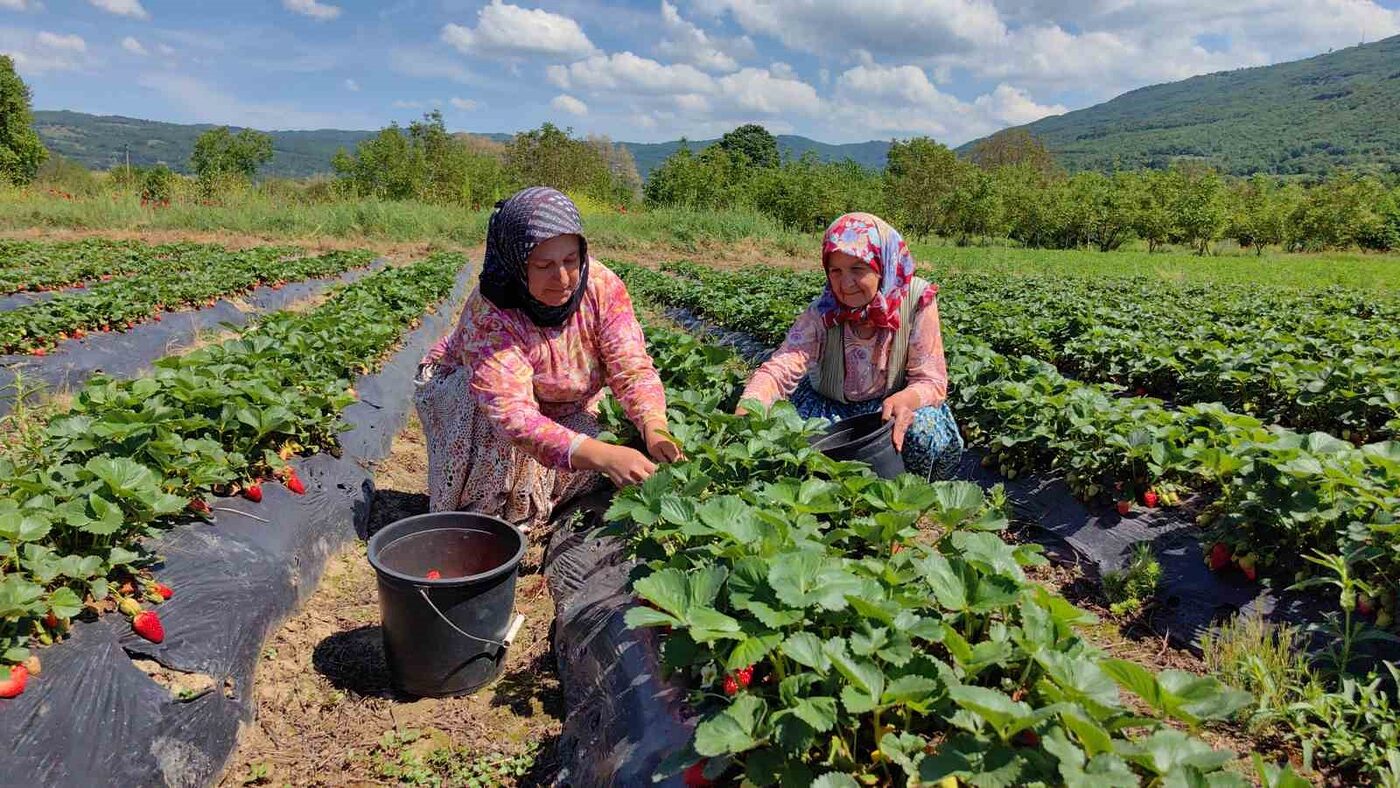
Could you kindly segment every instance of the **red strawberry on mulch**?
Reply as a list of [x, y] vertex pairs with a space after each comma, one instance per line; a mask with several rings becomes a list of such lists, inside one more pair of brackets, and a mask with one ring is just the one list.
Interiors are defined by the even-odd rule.
[[244, 497], [255, 503], [261, 502], [263, 498], [262, 490], [259, 483], [254, 482], [246, 487], [243, 492]]
[[198, 514], [209, 514], [211, 511], [209, 504], [201, 498], [195, 498], [190, 501], [188, 508], [192, 511]]
[[436, 580], [441, 579], [441, 574], [437, 569], [432, 569], [426, 573], [425, 577], [430, 580]]
[[[9, 676], [0, 678], [0, 699], [9, 699], [14, 698], [23, 693], [29, 673], [25, 665], [13, 664], [8, 666]], [[0, 672], [6, 669], [0, 666]]]
[[288, 490], [297, 495], [305, 495], [305, 487], [303, 483], [293, 470], [289, 475], [285, 483]]
[[711, 781], [704, 776], [704, 770], [708, 759], [703, 759], [687, 768], [683, 774], [683, 784], [689, 788], [698, 788], [711, 785]]
[[1132, 502], [1128, 500], [1119, 500], [1116, 505], [1116, 510], [1119, 515], [1125, 517], [1131, 513], [1132, 509]]
[[142, 611], [133, 618], [132, 629], [138, 635], [154, 643], [162, 643], [164, 636], [163, 626], [157, 614], [151, 611]]
[[1143, 494], [1143, 504], [1149, 508], [1155, 508], [1158, 506], [1160, 499], [1158, 493], [1154, 490], [1149, 490]]
[[158, 582], [154, 582], [152, 588], [162, 599], [168, 600], [173, 597], [173, 590], [168, 585]]
[[1208, 554], [1207, 559], [1208, 565], [1211, 571], [1217, 572], [1223, 570], [1231, 564], [1231, 550], [1224, 542], [1217, 542], [1211, 548]]

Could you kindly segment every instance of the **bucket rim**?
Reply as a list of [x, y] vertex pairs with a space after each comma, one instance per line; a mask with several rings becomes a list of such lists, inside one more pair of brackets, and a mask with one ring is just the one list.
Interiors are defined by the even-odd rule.
[[[509, 522], [495, 516], [473, 511], [454, 511], [450, 512], [428, 512], [399, 519], [383, 527], [368, 540], [366, 547], [368, 561], [377, 573], [413, 585], [443, 588], [475, 584], [496, 579], [511, 572], [516, 571], [528, 547], [527, 537], [520, 529]], [[491, 521], [504, 527], [517, 538], [519, 547], [511, 557], [493, 569], [470, 576], [433, 579], [410, 575], [388, 568], [379, 559], [379, 554], [389, 539], [385, 536], [401, 527], [418, 521], [440, 519], [446, 515], [470, 515], [477, 518]], [[465, 530], [444, 525], [440, 530]]]
[[[879, 411], [851, 417], [837, 421], [830, 425], [823, 434], [811, 443], [812, 448], [824, 452], [851, 447], [862, 447], [893, 430], [893, 419], [883, 420]], [[857, 438], [840, 443], [828, 443], [842, 430], [858, 425], [863, 426], [867, 421], [878, 423], [877, 428]]]

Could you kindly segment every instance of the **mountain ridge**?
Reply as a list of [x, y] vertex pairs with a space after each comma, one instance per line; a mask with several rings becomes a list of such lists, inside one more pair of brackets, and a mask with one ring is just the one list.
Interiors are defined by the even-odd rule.
[[[1369, 171], [1400, 173], [1400, 67], [1400, 35], [1293, 61], [1196, 76], [1184, 80], [1137, 88], [1100, 104], [1018, 126], [1039, 138], [1070, 171], [1161, 168], [1178, 159], [1198, 159], [1234, 176], [1261, 172], [1285, 175], [1321, 175], [1339, 166]], [[967, 153], [979, 140], [960, 146], [959, 153]]]
[[[125, 165], [129, 153], [132, 166], [147, 167], [162, 163], [179, 172], [188, 172], [189, 159], [196, 136], [221, 124], [183, 124], [114, 115], [96, 115], [68, 110], [35, 110], [35, 126], [45, 145], [53, 152], [97, 170]], [[341, 146], [351, 150], [359, 142], [379, 132], [366, 130], [321, 129], [265, 132], [273, 138], [274, 158], [261, 174], [274, 177], [306, 177], [331, 172], [330, 159]], [[831, 144], [796, 135], [777, 135], [779, 147], [794, 158], [812, 150], [823, 160], [836, 161], [851, 158], [870, 169], [882, 169], [890, 142], [874, 140], [859, 143]], [[645, 177], [684, 143], [696, 151], [717, 140], [678, 140], [656, 143], [620, 142], [633, 153], [640, 174]], [[466, 132], [498, 141], [510, 140], [511, 134]]]

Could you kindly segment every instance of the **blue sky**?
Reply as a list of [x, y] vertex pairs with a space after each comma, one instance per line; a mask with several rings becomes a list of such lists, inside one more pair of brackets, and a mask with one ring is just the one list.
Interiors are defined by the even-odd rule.
[[708, 137], [746, 121], [835, 143], [926, 134], [954, 145], [1004, 127], [1096, 103], [1132, 88], [1214, 71], [1285, 61], [1400, 33], [1400, 0], [658, 0], [239, 0], [0, 0], [0, 50], [14, 56], [38, 107], [186, 122], [224, 123], [270, 129], [377, 128], [439, 107], [453, 130], [513, 132], [548, 121], [629, 142]]

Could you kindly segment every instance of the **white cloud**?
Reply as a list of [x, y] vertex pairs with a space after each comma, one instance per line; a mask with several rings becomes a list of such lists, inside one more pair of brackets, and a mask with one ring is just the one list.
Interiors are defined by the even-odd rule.
[[52, 72], [86, 70], [92, 63], [86, 41], [80, 36], [73, 34], [60, 34], [44, 31], [35, 32], [4, 28], [0, 28], [0, 51], [11, 56], [22, 75], [29, 76]]
[[480, 10], [475, 29], [450, 22], [442, 28], [441, 39], [464, 54], [485, 57], [550, 57], [573, 58], [594, 53], [596, 49], [576, 21], [569, 17], [539, 9], [529, 9], [493, 0]]
[[86, 41], [78, 35], [72, 34], [65, 35], [46, 32], [39, 32], [35, 38], [36, 44], [41, 48], [62, 52], [77, 53], [83, 53], [87, 51]]
[[464, 111], [471, 111], [478, 108], [478, 103], [473, 100], [456, 97], [451, 97], [448, 102], [453, 108]]
[[833, 51], [863, 49], [883, 59], [903, 57], [916, 58], [947, 50], [968, 50], [1003, 39], [1007, 30], [996, 7], [988, 0], [771, 0], [759, 4], [748, 0], [698, 0], [699, 6], [714, 14], [726, 12], [747, 32], [777, 39], [789, 48], [818, 55], [831, 55]]
[[799, 80], [777, 76], [766, 69], [746, 68], [734, 74], [720, 78], [719, 87], [723, 97], [741, 110], [766, 114], [814, 114], [820, 110], [820, 101], [814, 88]]
[[148, 19], [149, 15], [139, 0], [88, 0], [91, 5], [109, 13], [121, 16], [125, 16], [137, 19]]
[[176, 50], [169, 45], [162, 43], [158, 43], [156, 46], [157, 51], [163, 55], [170, 56], [175, 54]]
[[0, 8], [21, 11], [26, 10], [29, 6], [27, 0], [0, 0]]
[[657, 53], [664, 57], [692, 65], [709, 71], [730, 72], [738, 69], [738, 62], [726, 49], [733, 46], [713, 39], [702, 29], [681, 17], [676, 7], [667, 0], [662, 0], [661, 8], [664, 28], [667, 36], [657, 45]]
[[320, 2], [316, 0], [283, 0], [283, 4], [286, 9], [295, 13], [309, 17], [319, 21], [328, 21], [338, 18], [342, 12], [341, 7]]
[[180, 73], [155, 72], [144, 75], [137, 81], [141, 86], [157, 92], [182, 109], [183, 119], [193, 122], [224, 124], [265, 129], [371, 128], [383, 123], [381, 119], [353, 113], [322, 112], [304, 109], [300, 103], [248, 101], [230, 94], [207, 82]]
[[593, 91], [621, 91], [633, 94], [663, 94], [711, 91], [714, 87], [714, 78], [690, 65], [682, 64], [667, 65], [625, 51], [608, 55], [595, 55], [567, 66], [551, 66], [546, 72], [552, 84], [565, 89], [576, 88]]
[[839, 123], [863, 124], [862, 130], [895, 134], [929, 134], [948, 144], [958, 144], [1011, 125], [1020, 125], [1046, 116], [1066, 112], [1062, 105], [1040, 105], [1026, 91], [1004, 83], [999, 85], [991, 92], [968, 102], [939, 89], [921, 68], [911, 66], [858, 65], [841, 74], [835, 83], [835, 98], [827, 113]]
[[588, 114], [588, 106], [582, 101], [572, 96], [565, 94], [561, 94], [553, 99], [550, 104], [551, 108], [557, 111], [577, 116], [584, 116]]
[[345, 89], [351, 92], [360, 92], [360, 86], [357, 81], [351, 78], [344, 79], [344, 85]]
[[145, 47], [135, 37], [127, 36], [121, 41], [121, 45], [124, 50], [132, 54], [140, 56], [146, 56], [149, 54]]

